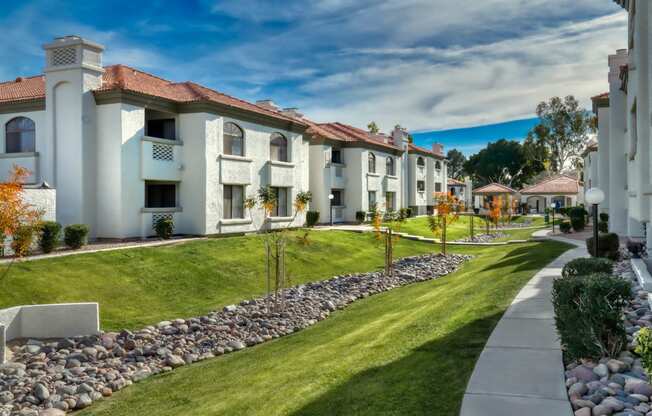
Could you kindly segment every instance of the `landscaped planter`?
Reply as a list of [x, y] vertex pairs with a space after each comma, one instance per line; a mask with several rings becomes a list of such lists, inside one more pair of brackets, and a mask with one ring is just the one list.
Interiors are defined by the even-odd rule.
[[413, 283], [435, 279], [456, 270], [470, 256], [434, 254], [403, 259], [396, 262], [394, 277], [390, 278], [379, 272], [340, 276], [324, 281], [296, 286], [285, 291], [285, 309], [279, 313], [267, 313], [268, 298], [260, 298], [225, 307], [222, 311], [195, 318], [166, 321], [135, 332], [106, 333], [99, 336], [80, 337], [51, 342], [30, 341], [25, 345], [13, 349], [13, 360], [0, 367], [0, 415], [17, 413], [37, 415], [37, 410], [52, 407], [65, 411], [84, 408], [101, 398], [152, 375], [166, 372], [178, 367], [248, 347], [301, 330], [328, 317], [330, 313], [360, 299]]

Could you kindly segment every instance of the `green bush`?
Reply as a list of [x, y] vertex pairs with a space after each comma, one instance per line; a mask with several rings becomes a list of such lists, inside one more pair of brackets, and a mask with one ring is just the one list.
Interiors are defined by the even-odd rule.
[[31, 252], [31, 248], [34, 240], [35, 230], [34, 226], [27, 225], [23, 225], [18, 228], [13, 234], [11, 243], [11, 247], [15, 255], [19, 256], [23, 256], [27, 255]]
[[608, 222], [609, 218], [609, 215], [606, 213], [600, 213], [599, 216], [600, 221], [607, 222]]
[[589, 275], [597, 273], [603, 273], [611, 275], [613, 272], [613, 262], [608, 259], [591, 257], [593, 258], [578, 258], [566, 263], [562, 270], [562, 277], [580, 276]]
[[559, 209], [559, 213], [564, 216], [568, 216], [568, 214], [569, 208], [564, 207]]
[[89, 227], [84, 224], [73, 224], [65, 227], [64, 232], [64, 242], [69, 248], [74, 249], [78, 249], [87, 243], [87, 239], [89, 232]]
[[652, 329], [644, 327], [638, 333], [635, 339], [635, 353], [639, 355], [643, 364], [643, 366], [648, 376], [652, 375]]
[[366, 212], [364, 211], [357, 211], [356, 214], [356, 221], [360, 224], [364, 223], [366, 219]]
[[587, 248], [590, 254], [594, 257], [604, 257], [608, 258], [612, 260], [617, 260], [619, 257], [619, 252], [620, 244], [618, 235], [614, 233], [603, 233], [598, 235], [598, 248], [599, 252], [598, 254], [594, 253], [594, 238], [592, 237], [586, 239]]
[[631, 296], [631, 286], [628, 281], [606, 274], [593, 274], [586, 276], [572, 276], [558, 279], [553, 282], [552, 300], [554, 306], [556, 326], [565, 352], [570, 360], [576, 360], [586, 358], [597, 359], [608, 356], [613, 357], [618, 355], [627, 344], [627, 335], [623, 320], [623, 310]]
[[561, 232], [566, 233], [570, 233], [571, 229], [571, 225], [569, 222], [565, 221], [559, 224], [559, 228]]
[[41, 232], [39, 240], [39, 246], [41, 250], [45, 253], [49, 253], [53, 251], [58, 245], [61, 238], [61, 234], [62, 228], [61, 224], [54, 221], [47, 221], [42, 223], [41, 228]]
[[172, 237], [174, 229], [174, 224], [172, 218], [168, 218], [162, 217], [156, 223], [153, 227], [158, 237], [165, 240], [169, 239]]
[[603, 233], [608, 233], [608, 222], [604, 221], [600, 221], [598, 224], [598, 230]]
[[571, 219], [574, 218], [580, 218], [585, 219], [588, 214], [588, 213], [584, 208], [580, 206], [575, 206], [577, 207], [572, 207], [567, 210], [568, 215]]
[[306, 215], [306, 226], [308, 227], [312, 227], [318, 223], [319, 222], [320, 214], [318, 211], [308, 211]]
[[402, 221], [405, 220], [410, 217], [411, 211], [409, 208], [401, 208], [398, 212], [399, 219]]
[[583, 216], [579, 216], [581, 217], [571, 217], [570, 220], [571, 225], [574, 231], [578, 232], [584, 230], [585, 226], [585, 220]]

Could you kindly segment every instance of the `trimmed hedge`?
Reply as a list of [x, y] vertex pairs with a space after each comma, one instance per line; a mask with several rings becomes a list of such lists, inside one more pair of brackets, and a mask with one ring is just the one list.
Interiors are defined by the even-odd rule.
[[570, 233], [571, 229], [571, 225], [569, 222], [565, 221], [561, 223], [560, 222], [559, 227], [560, 231], [567, 234], [568, 233]]
[[608, 222], [604, 221], [600, 221], [598, 224], [598, 230], [603, 233], [608, 233]]
[[578, 232], [584, 230], [585, 226], [585, 220], [583, 216], [578, 216], [580, 217], [571, 217], [570, 220], [571, 225], [574, 231]]
[[558, 279], [553, 282], [552, 300], [554, 306], [556, 326], [565, 352], [570, 360], [575, 360], [588, 358], [595, 359], [617, 356], [627, 344], [627, 335], [622, 317], [624, 308], [631, 297], [631, 286], [628, 281], [606, 274], [593, 274], [586, 276], [572, 276]]
[[89, 227], [84, 224], [73, 224], [65, 227], [64, 232], [64, 242], [69, 248], [74, 249], [78, 249], [87, 243], [87, 239], [89, 232]]
[[320, 213], [317, 211], [308, 211], [306, 214], [306, 226], [308, 227], [312, 227], [318, 223], [320, 217]]
[[599, 216], [599, 220], [604, 222], [608, 222], [609, 218], [609, 214], [605, 213], [600, 213]]
[[598, 247], [599, 253], [594, 253], [594, 238], [592, 237], [586, 239], [587, 248], [590, 254], [594, 257], [604, 257], [608, 258], [612, 260], [617, 260], [619, 257], [619, 252], [620, 244], [618, 235], [614, 233], [603, 233], [598, 235]]
[[21, 256], [28, 255], [31, 251], [32, 246], [34, 239], [35, 231], [35, 227], [30, 225], [22, 225], [16, 230], [12, 236], [11, 247], [13, 251], [16, 256]]
[[366, 219], [366, 212], [364, 211], [356, 211], [356, 221], [360, 224], [364, 223]]
[[611, 260], [603, 258], [594, 258], [577, 258], [567, 263], [562, 270], [562, 277], [566, 278], [567, 277], [582, 275], [589, 275], [597, 273], [603, 273], [611, 275], [613, 271], [614, 264]]
[[47, 221], [42, 223], [41, 228], [41, 232], [39, 240], [39, 246], [41, 250], [45, 253], [49, 253], [53, 251], [58, 245], [61, 238], [62, 225], [57, 222], [53, 221]]

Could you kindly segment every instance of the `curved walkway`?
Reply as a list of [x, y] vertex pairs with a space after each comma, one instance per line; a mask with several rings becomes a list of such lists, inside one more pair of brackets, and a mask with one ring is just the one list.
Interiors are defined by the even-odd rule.
[[568, 251], [541, 270], [522, 288], [495, 328], [477, 362], [464, 394], [460, 416], [544, 416], [551, 415], [560, 416], [573, 415], [565, 387], [564, 368], [561, 349], [554, 324], [553, 306], [550, 300], [553, 280], [561, 276], [561, 269], [565, 263], [575, 258], [589, 256], [582, 242], [560, 237], [545, 237], [544, 229], [533, 237], [554, 239], [578, 246]]

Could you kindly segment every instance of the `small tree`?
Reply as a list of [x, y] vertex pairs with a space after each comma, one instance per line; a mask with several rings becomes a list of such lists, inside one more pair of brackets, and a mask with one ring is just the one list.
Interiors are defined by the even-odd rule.
[[503, 201], [501, 196], [493, 196], [490, 204], [489, 211], [488, 215], [491, 221], [494, 225], [497, 232], [500, 219], [502, 216]]
[[[288, 280], [286, 272], [286, 249], [289, 229], [298, 215], [306, 210], [313, 195], [309, 192], [298, 192], [293, 203], [294, 213], [288, 225], [275, 230], [272, 229], [271, 216], [278, 203], [278, 196], [272, 187], [260, 187], [255, 197], [245, 198], [244, 205], [249, 212], [253, 223], [253, 210], [258, 206], [262, 210], [263, 218], [260, 228], [263, 232], [263, 239], [265, 247], [266, 276], [267, 290], [268, 295], [272, 293], [272, 280], [274, 295], [274, 309], [283, 310], [285, 305], [282, 295], [283, 290], [287, 287]], [[269, 313], [271, 309], [268, 302], [267, 309]]]
[[458, 220], [460, 213], [464, 211], [464, 203], [451, 194], [445, 193], [435, 193], [434, 199], [435, 211], [433, 215], [428, 216], [428, 223], [430, 231], [440, 235], [441, 245], [441, 250], [442, 254], [446, 255], [447, 233], [447, 227]]
[[[25, 180], [30, 174], [27, 169], [14, 165], [10, 174], [8, 181], [0, 183], [0, 247], [3, 251], [6, 238], [10, 237], [15, 240], [12, 246], [16, 257], [21, 257], [27, 254], [29, 250], [33, 238], [15, 238], [20, 234], [24, 234], [26, 230], [35, 231], [42, 218], [43, 212], [24, 201], [23, 196], [24, 189], [23, 184]], [[3, 272], [2, 279], [8, 274], [10, 267]]]
[[368, 129], [371, 134], [378, 134], [380, 130], [375, 121], [371, 121], [368, 125]]
[[377, 208], [374, 204], [372, 214], [372, 222], [376, 235], [377, 240], [382, 240], [384, 244], [384, 271], [387, 276], [393, 277], [394, 272], [393, 255], [394, 242], [399, 239], [395, 232], [400, 232], [401, 224], [405, 221], [405, 217], [393, 211], [387, 211], [384, 216]]

